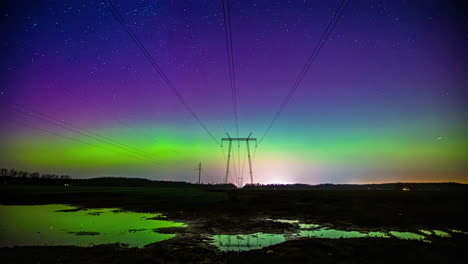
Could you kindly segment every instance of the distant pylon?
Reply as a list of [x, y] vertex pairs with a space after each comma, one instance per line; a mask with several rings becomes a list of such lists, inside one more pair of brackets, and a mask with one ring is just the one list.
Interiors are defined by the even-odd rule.
[[198, 168], [199, 176], [198, 174], [199, 177], [198, 184], [201, 184], [201, 170], [202, 170], [201, 166], [201, 162], [199, 162], [199, 167]]
[[196, 169], [195, 167], [195, 170], [198, 170], [198, 184], [201, 184], [201, 172], [202, 170], [201, 163], [200, 161]]

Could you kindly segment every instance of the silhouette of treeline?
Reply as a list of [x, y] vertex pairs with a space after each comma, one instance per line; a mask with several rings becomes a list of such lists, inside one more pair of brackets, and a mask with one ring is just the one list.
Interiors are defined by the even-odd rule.
[[32, 172], [1, 168], [1, 183], [8, 184], [23, 184], [46, 185], [72, 185], [95, 186], [117, 186], [140, 187], [150, 186], [167, 187], [195, 187], [207, 189], [236, 189], [236, 186], [232, 184], [194, 184], [186, 182], [176, 181], [164, 181], [152, 180], [141, 178], [113, 177], [101, 177], [85, 179], [72, 179], [70, 175], [47, 174], [41, 174], [38, 172]]
[[[84, 179], [72, 179], [69, 175], [47, 174], [41, 174], [38, 172], [29, 172], [18, 170], [1, 168], [1, 183], [8, 184], [24, 184], [47, 185], [64, 185], [103, 186], [117, 186], [140, 187], [150, 186], [167, 187], [192, 187], [204, 189], [238, 189], [234, 184], [196, 184], [179, 181], [170, 181], [152, 180], [141, 178], [115, 177], [103, 177]], [[443, 183], [400, 183], [366, 184], [333, 184], [329, 183], [316, 185], [300, 184], [269, 184], [265, 185], [259, 184], [247, 184], [241, 190], [339, 190], [346, 191], [367, 190], [376, 191], [380, 190], [413, 191], [448, 191], [461, 190], [468, 191], [468, 184], [463, 184], [451, 182]]]
[[178, 181], [168, 181], [152, 180], [141, 178], [114, 177], [97, 177], [99, 178], [81, 179], [74, 179], [73, 183], [81, 185], [104, 186], [119, 186], [142, 187], [147, 186], [170, 187], [201, 187], [207, 189], [237, 189], [233, 184], [194, 184], [186, 182]]
[[381, 190], [412, 191], [443, 191], [464, 190], [468, 190], [468, 184], [464, 184], [451, 182], [441, 183], [405, 183], [399, 182], [397, 183], [367, 184], [329, 184], [331, 183], [317, 185], [297, 184], [270, 184], [266, 185], [258, 184], [247, 184], [242, 188], [246, 190], [341, 190], [345, 191], [360, 190]]
[[48, 174], [42, 174], [38, 172], [31, 172], [19, 170], [2, 168], [0, 171], [1, 175], [1, 177], [20, 178], [42, 179], [70, 179], [72, 178], [68, 175]]

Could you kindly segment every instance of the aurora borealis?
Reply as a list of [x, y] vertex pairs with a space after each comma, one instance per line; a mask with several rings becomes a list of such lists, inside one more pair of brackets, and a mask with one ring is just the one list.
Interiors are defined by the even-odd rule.
[[[292, 99], [264, 142], [258, 147], [254, 163], [255, 183], [374, 183], [400, 181], [443, 182], [447, 181], [468, 182], [468, 152], [466, 95], [468, 66], [468, 13], [463, 1], [352, 1]], [[223, 182], [225, 161], [221, 150], [198, 125], [164, 83], [101, 1], [7, 1], [1, 10], [2, 40], [0, 83], [0, 100], [1, 104], [0, 167], [69, 174], [77, 178], [105, 176], [144, 177], [154, 179], [196, 181], [195, 165], [201, 161], [206, 173], [204, 182]], [[303, 66], [340, 1], [264, 1], [231, 1], [232, 36], [238, 92], [239, 136], [260, 137]], [[221, 1], [212, 0], [192, 1], [147, 0], [135, 1], [112, 0], [116, 7], [170, 79], [217, 138], [225, 137], [225, 131], [235, 136], [227, 62]], [[27, 113], [32, 111], [49, 116], [145, 153], [150, 159], [34, 117]], [[241, 165], [245, 149], [241, 148]], [[247, 165], [243, 176], [247, 179]]]

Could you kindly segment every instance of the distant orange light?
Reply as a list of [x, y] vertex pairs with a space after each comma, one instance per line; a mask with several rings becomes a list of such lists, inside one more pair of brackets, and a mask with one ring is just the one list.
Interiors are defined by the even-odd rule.
[[410, 189], [408, 188], [403, 188], [402, 191], [410, 191]]

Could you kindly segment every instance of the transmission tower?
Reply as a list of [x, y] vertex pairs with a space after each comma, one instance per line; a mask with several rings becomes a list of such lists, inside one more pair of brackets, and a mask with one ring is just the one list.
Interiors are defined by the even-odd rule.
[[[252, 185], [253, 183], [253, 177], [252, 164], [250, 150], [250, 143], [251, 141], [255, 141], [256, 146], [257, 144], [257, 138], [251, 138], [251, 132], [248, 137], [244, 138], [231, 138], [228, 133], [226, 133], [228, 137], [226, 138], [222, 138], [221, 141], [221, 146], [222, 148], [223, 144], [224, 141], [228, 141], [228, 145], [227, 162], [226, 170], [225, 183], [228, 183], [230, 168], [230, 161], [232, 146], [232, 142], [235, 141], [239, 143], [239, 145], [241, 141], [245, 141], [248, 155], [249, 168], [250, 180]], [[242, 185], [242, 178], [239, 180], [241, 180], [240, 185]]]
[[202, 169], [201, 162], [199, 162], [197, 166], [194, 170], [197, 170], [198, 172], [198, 184], [201, 184], [201, 175]]

